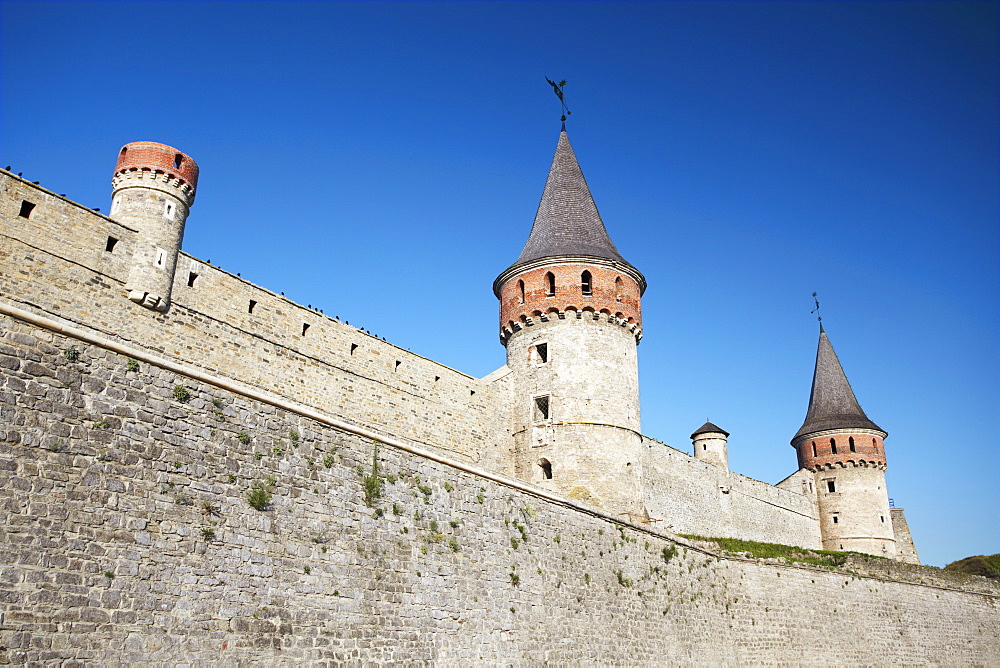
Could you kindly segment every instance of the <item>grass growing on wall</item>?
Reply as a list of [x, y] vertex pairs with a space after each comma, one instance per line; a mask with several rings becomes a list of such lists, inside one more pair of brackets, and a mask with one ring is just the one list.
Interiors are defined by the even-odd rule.
[[[715, 543], [724, 551], [732, 553], [748, 553], [755, 558], [771, 558], [782, 559], [788, 563], [803, 563], [828, 568], [836, 568], [845, 564], [851, 552], [845, 552], [821, 550], [812, 550], [794, 546], [729, 538], [707, 537], [689, 534], [678, 534], [688, 539]], [[868, 557], [873, 555], [864, 555]]]

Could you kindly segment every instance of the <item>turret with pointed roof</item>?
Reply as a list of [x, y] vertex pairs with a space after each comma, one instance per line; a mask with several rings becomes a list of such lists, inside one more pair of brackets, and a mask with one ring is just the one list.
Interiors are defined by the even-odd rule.
[[883, 440], [888, 434], [866, 416], [861, 408], [825, 331], [821, 324], [811, 393], [806, 418], [791, 442], [797, 453], [800, 468], [812, 472], [824, 549], [857, 551], [892, 558], [896, 551], [884, 474], [886, 462]]
[[579, 315], [587, 311], [628, 328], [639, 339], [641, 335], [640, 298], [646, 287], [645, 277], [622, 257], [609, 236], [563, 126], [530, 234], [517, 260], [494, 280], [494, 292], [501, 301], [501, 337], [504, 342], [515, 332], [553, 314], [570, 312]]
[[693, 442], [693, 450], [695, 458], [728, 469], [728, 453], [727, 438], [730, 434], [708, 420], [707, 422], [690, 435]]
[[495, 280], [493, 288], [500, 301], [500, 335], [507, 352], [512, 422], [510, 428], [516, 475], [572, 497], [620, 512], [642, 513], [641, 472], [642, 445], [639, 416], [637, 345], [642, 333], [640, 300], [646, 284], [642, 274], [623, 258], [609, 236], [563, 126], [530, 234], [518, 259]]
[[851, 429], [858, 428], [879, 431], [886, 435], [884, 431], [868, 418], [860, 406], [826, 333], [821, 323], [820, 334], [811, 392], [806, 418], [794, 438], [818, 432], [834, 429]]
[[817, 469], [848, 461], [863, 461], [871, 465], [886, 467], [883, 440], [888, 434], [867, 417], [857, 400], [839, 360], [821, 323], [811, 392], [806, 418], [790, 443], [798, 451], [800, 468]]

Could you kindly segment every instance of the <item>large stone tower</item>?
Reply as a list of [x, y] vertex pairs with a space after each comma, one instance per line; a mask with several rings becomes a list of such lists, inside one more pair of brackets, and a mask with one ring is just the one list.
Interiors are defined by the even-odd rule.
[[608, 235], [563, 126], [530, 235], [518, 259], [494, 281], [494, 291], [500, 301], [500, 334], [512, 375], [511, 427], [517, 475], [568, 495], [619, 512], [642, 512], [641, 491], [638, 377], [636, 348], [642, 334], [640, 300], [646, 284], [642, 274], [622, 258]]
[[817, 355], [807, 417], [791, 442], [798, 455], [799, 466], [812, 472], [817, 496], [822, 540], [825, 549], [854, 551], [894, 558], [896, 550], [884, 473], [886, 466], [884, 443], [887, 434], [866, 416], [856, 398], [821, 323]]
[[126, 287], [130, 300], [157, 311], [167, 310], [178, 252], [181, 246], [186, 218], [195, 198], [199, 169], [194, 159], [169, 146], [153, 142], [134, 142], [126, 145], [120, 150], [112, 184], [111, 218], [138, 231], [138, 238]]

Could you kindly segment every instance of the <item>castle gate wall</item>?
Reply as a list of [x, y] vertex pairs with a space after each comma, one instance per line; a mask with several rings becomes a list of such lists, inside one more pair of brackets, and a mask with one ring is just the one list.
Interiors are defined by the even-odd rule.
[[[310, 662], [435, 662], [443, 665], [722, 664], [987, 664], [1000, 650], [998, 592], [984, 579], [984, 594], [713, 555], [653, 530], [631, 526], [519, 483], [409, 448], [376, 442], [288, 408], [280, 397], [265, 401], [159, 366], [141, 355], [101, 347], [96, 336], [71, 337], [4, 315], [0, 321], [0, 497], [5, 520], [0, 531], [0, 663], [82, 661], [109, 666], [148, 663], [299, 665]], [[253, 510], [246, 500], [255, 483], [274, 493], [267, 510]], [[365, 479], [373, 473], [373, 458], [383, 479], [380, 493], [365, 503]], [[174, 392], [179, 385], [189, 394], [182, 402]]]

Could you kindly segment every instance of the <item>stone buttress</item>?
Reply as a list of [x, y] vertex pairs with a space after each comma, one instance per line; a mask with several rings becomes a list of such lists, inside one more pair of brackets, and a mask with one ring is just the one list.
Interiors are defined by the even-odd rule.
[[621, 257], [608, 235], [563, 127], [530, 235], [518, 259], [494, 281], [494, 291], [500, 302], [500, 337], [507, 350], [507, 364], [514, 379], [510, 417], [516, 475], [575, 498], [619, 512], [642, 512], [637, 345], [642, 333], [640, 300], [646, 284], [642, 274]]

